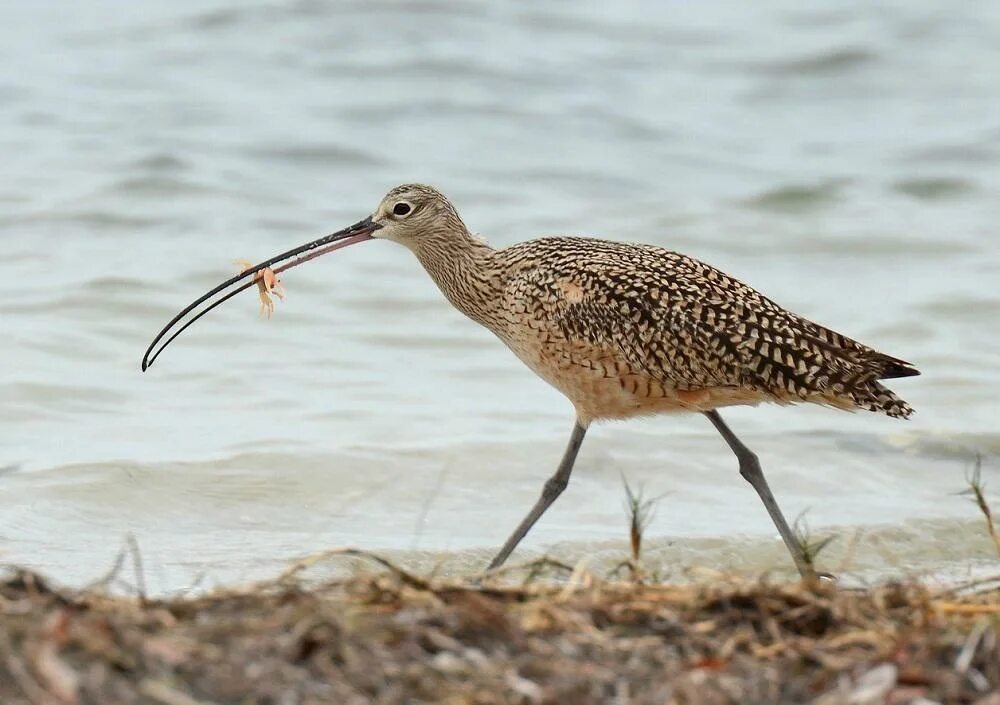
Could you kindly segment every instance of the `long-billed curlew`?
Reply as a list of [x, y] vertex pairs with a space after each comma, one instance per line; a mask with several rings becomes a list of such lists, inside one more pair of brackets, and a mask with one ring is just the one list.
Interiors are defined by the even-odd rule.
[[256, 273], [270, 267], [277, 273], [342, 247], [372, 239], [394, 240], [410, 249], [454, 307], [495, 334], [531, 369], [569, 398], [577, 410], [571, 438], [555, 474], [546, 481], [539, 499], [489, 565], [499, 567], [566, 486], [587, 428], [595, 420], [684, 411], [705, 414], [737, 456], [740, 474], [755, 488], [802, 575], [814, 575], [808, 559], [778, 507], [756, 457], [726, 425], [716, 409], [722, 406], [809, 402], [849, 410], [864, 409], [906, 419], [913, 409], [878, 381], [920, 374], [911, 364], [881, 353], [788, 311], [741, 282], [698, 260], [657, 247], [577, 237], [547, 237], [497, 250], [469, 231], [448, 199], [429, 185], [410, 184], [391, 189], [371, 216], [347, 228], [277, 256], [241, 273], [196, 300], [165, 326], [147, 350], [141, 367], [144, 371], [181, 332], [214, 307], [254, 284]]

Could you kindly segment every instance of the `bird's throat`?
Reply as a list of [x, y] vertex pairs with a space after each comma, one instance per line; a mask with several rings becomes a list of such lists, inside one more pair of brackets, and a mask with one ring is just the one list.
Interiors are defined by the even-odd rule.
[[450, 303], [470, 318], [492, 329], [498, 322], [502, 306], [503, 276], [495, 250], [480, 238], [468, 233], [456, 234], [452, 233], [446, 238], [423, 238], [420, 244], [413, 249], [418, 259]]

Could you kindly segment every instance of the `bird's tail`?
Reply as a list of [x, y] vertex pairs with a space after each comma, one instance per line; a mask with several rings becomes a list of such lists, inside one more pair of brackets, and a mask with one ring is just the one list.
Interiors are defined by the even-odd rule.
[[891, 379], [908, 377], [913, 376], [919, 376], [921, 373], [909, 362], [880, 353], [876, 353], [873, 357], [875, 363], [880, 368], [877, 379]]
[[890, 417], [905, 419], [912, 415], [914, 410], [911, 406], [892, 391], [877, 381], [872, 381], [866, 385], [852, 390], [851, 397], [858, 408], [885, 414]]
[[911, 363], [882, 353], [840, 334], [807, 321], [811, 329], [803, 335], [826, 360], [827, 364], [839, 369], [839, 384], [841, 393], [848, 397], [857, 408], [883, 413], [891, 417], [905, 419], [914, 413], [915, 409], [878, 381], [921, 375]]

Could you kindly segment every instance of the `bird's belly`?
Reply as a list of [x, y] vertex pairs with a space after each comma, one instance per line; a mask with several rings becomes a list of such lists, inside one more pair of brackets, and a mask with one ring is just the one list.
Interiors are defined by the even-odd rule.
[[669, 412], [697, 412], [735, 404], [757, 404], [766, 396], [755, 390], [719, 387], [693, 389], [663, 380], [637, 369], [621, 356], [612, 351], [583, 342], [561, 340], [549, 342], [543, 339], [529, 341], [505, 340], [508, 346], [527, 366], [570, 399], [582, 420], [615, 419]]

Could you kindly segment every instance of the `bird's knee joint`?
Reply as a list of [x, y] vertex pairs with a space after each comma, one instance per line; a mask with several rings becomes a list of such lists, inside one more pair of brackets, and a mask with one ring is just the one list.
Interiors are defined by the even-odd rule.
[[542, 494], [547, 499], [553, 499], [564, 491], [568, 483], [566, 479], [554, 477], [546, 481]]
[[758, 456], [750, 450], [739, 456], [739, 469], [741, 476], [749, 482], [753, 483], [762, 474]]

